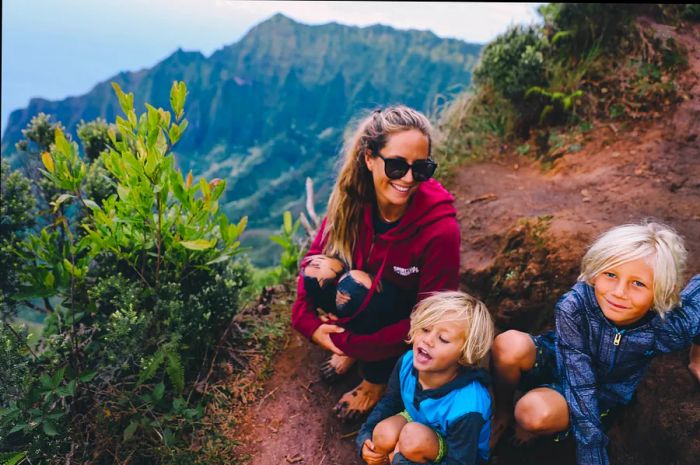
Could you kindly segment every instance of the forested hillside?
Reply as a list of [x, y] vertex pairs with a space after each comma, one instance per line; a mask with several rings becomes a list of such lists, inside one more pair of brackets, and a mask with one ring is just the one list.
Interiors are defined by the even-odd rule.
[[222, 199], [222, 210], [233, 217], [248, 215], [251, 223], [245, 244], [255, 248], [250, 252], [256, 263], [270, 265], [276, 252], [266, 237], [280, 224], [284, 210], [301, 211], [306, 176], [314, 179], [321, 209], [334, 175], [334, 161], [342, 143], [343, 129], [350, 118], [358, 116], [361, 111], [392, 103], [403, 103], [428, 112], [432, 111], [449, 96], [467, 87], [481, 47], [456, 40], [439, 38], [430, 32], [401, 31], [380, 25], [362, 28], [333, 24], [318, 26], [303, 25], [279, 14], [252, 28], [240, 41], [220, 49], [208, 58], [197, 52], [177, 51], [152, 68], [119, 74], [98, 85], [86, 95], [55, 101], [34, 98], [27, 108], [13, 112], [2, 140], [2, 154], [17, 166], [22, 163], [21, 154], [13, 155], [17, 143], [33, 117], [43, 112], [62, 124], [75, 140], [79, 123], [97, 118], [113, 121], [120, 109], [109, 84], [113, 81], [136, 95], [135, 108], [143, 108], [144, 102], [163, 107], [168, 105], [168, 90], [174, 80], [187, 82], [188, 89], [187, 112], [190, 125], [175, 152], [178, 164], [185, 172], [230, 181]]

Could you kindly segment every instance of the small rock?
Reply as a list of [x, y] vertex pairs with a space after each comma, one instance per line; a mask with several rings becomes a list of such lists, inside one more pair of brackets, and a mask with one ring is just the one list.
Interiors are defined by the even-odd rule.
[[611, 157], [616, 158], [620, 156], [620, 153], [616, 151], [615, 151], [611, 153]]

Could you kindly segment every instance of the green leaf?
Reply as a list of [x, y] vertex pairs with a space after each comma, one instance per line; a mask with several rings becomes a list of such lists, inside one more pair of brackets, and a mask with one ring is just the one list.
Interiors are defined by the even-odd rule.
[[55, 145], [56, 151], [66, 156], [72, 155], [72, 147], [70, 143], [66, 138], [63, 132], [59, 127], [55, 127]]
[[123, 185], [118, 185], [117, 188], [117, 192], [119, 196], [119, 198], [123, 201], [127, 201], [130, 190], [129, 189], [122, 186]]
[[91, 381], [97, 375], [97, 371], [93, 371], [89, 372], [85, 372], [80, 375], [79, 380], [86, 383]]
[[64, 378], [65, 368], [62, 368], [57, 371], [54, 374], [51, 378], [51, 387], [54, 389], [58, 387], [63, 379]]
[[8, 433], [8, 435], [16, 432], [25, 430], [29, 425], [25, 423], [20, 423], [22, 424], [18, 424], [11, 429], [10, 430]]
[[178, 243], [187, 249], [194, 250], [206, 250], [212, 248], [216, 243], [216, 239], [209, 240], [201, 239], [190, 241], [182, 241]]
[[160, 366], [163, 362], [165, 358], [165, 354], [162, 350], [158, 350], [150, 360], [146, 362], [142, 370], [139, 375], [137, 383], [140, 384], [152, 378], [155, 374]]
[[83, 201], [85, 205], [89, 208], [93, 210], [96, 209], [100, 209], [99, 205], [97, 203], [92, 200], [88, 199], [84, 199]]
[[52, 389], [53, 385], [52, 386], [51, 378], [46, 374], [40, 374], [39, 379], [41, 386], [44, 390], [48, 390]]
[[130, 440], [134, 435], [137, 429], [138, 425], [139, 424], [135, 421], [131, 421], [130, 423], [124, 431], [123, 434], [123, 441], [126, 442]]
[[180, 128], [177, 124], [173, 124], [170, 129], [168, 133], [168, 135], [172, 145], [173, 145], [178, 142], [181, 136], [182, 132]]
[[284, 248], [288, 247], [288, 241], [284, 238], [280, 236], [274, 235], [269, 237], [269, 239], [278, 244]]
[[51, 288], [54, 286], [55, 282], [55, 278], [54, 274], [50, 271], [49, 271], [44, 278], [43, 283], [47, 288]]
[[53, 422], [46, 420], [42, 422], [42, 427], [45, 434], [49, 436], [54, 436], [58, 435], [58, 432], [56, 426]]
[[51, 204], [55, 206], [54, 207], [53, 211], [56, 212], [62, 203], [63, 203], [67, 200], [73, 198], [75, 198], [75, 196], [70, 194], [62, 194]]
[[67, 388], [68, 395], [73, 396], [75, 395], [77, 383], [77, 380], [73, 379], [68, 383]]
[[14, 452], [4, 453], [0, 453], [0, 465], [17, 465], [21, 462], [26, 458], [27, 452], [20, 452], [16, 453]]
[[172, 352], [168, 352], [167, 357], [166, 373], [167, 373], [170, 380], [179, 393], [184, 390], [184, 379], [185, 375], [184, 371], [179, 354]]
[[153, 393], [153, 398], [157, 400], [161, 400], [163, 397], [165, 389], [165, 385], [162, 382], [157, 384], [154, 388]]
[[232, 257], [231, 256], [230, 254], [223, 254], [218, 257], [206, 263], [206, 265], [210, 265], [223, 262], [228, 260]]
[[292, 217], [291, 212], [287, 211], [285, 211], [283, 215], [284, 229], [284, 231], [288, 234], [290, 234], [292, 230]]
[[116, 94], [119, 101], [120, 106], [124, 114], [127, 115], [133, 110], [133, 93], [126, 94], [122, 91], [121, 87], [115, 82], [111, 82], [112, 86]]

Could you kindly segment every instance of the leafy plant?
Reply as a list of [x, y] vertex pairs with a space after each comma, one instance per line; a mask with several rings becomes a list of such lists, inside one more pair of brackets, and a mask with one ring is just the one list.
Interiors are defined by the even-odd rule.
[[270, 240], [276, 243], [282, 247], [283, 251], [280, 257], [280, 263], [277, 269], [277, 274], [281, 281], [297, 274], [299, 267], [299, 261], [302, 255], [301, 246], [295, 236], [300, 225], [300, 220], [293, 222], [292, 215], [290, 211], [285, 211], [283, 217], [283, 223], [280, 234], [270, 236]]
[[[146, 105], [146, 112], [138, 116], [133, 108], [134, 96], [113, 85], [125, 117], [117, 117], [114, 127], [101, 123], [82, 125], [81, 138], [99, 139], [104, 146], [87, 145], [99, 158], [81, 157], [78, 148], [57, 125], [50, 149], [41, 153], [42, 175], [56, 192], [46, 212], [45, 228], [12, 247], [22, 266], [11, 298], [46, 314], [43, 339], [36, 354], [32, 354], [21, 333], [1, 335], [14, 366], [27, 368], [23, 371], [8, 371], [8, 385], [16, 386], [0, 413], [0, 438], [16, 451], [28, 448], [28, 460], [65, 463], [67, 453], [79, 461], [172, 460], [203, 412], [203, 402], [196, 388], [215, 345], [237, 311], [239, 293], [248, 283], [247, 270], [231, 260], [240, 252], [240, 237], [246, 226], [246, 217], [234, 224], [220, 212], [218, 203], [226, 184], [219, 180], [194, 182], [191, 173], [186, 176], [175, 166], [171, 151], [188, 125], [183, 113], [187, 91], [184, 83], [174, 83], [170, 92], [171, 111]], [[91, 171], [108, 189], [89, 189]], [[96, 136], [107, 131], [108, 143]]]

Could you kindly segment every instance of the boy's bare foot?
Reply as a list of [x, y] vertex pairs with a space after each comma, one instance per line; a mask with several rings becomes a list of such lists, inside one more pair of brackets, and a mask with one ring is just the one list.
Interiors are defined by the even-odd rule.
[[529, 432], [520, 427], [516, 425], [515, 429], [515, 433], [513, 437], [513, 442], [519, 446], [523, 446], [527, 445], [533, 441], [538, 435], [534, 433]]
[[371, 410], [378, 403], [386, 388], [386, 384], [377, 384], [371, 383], [363, 379], [362, 382], [354, 389], [344, 394], [340, 399], [333, 409], [339, 419], [346, 421], [354, 421], [360, 418]]
[[336, 381], [340, 377], [348, 372], [355, 362], [355, 359], [347, 356], [341, 356], [334, 353], [327, 361], [322, 364], [320, 370], [322, 379], [329, 383]]
[[689, 369], [698, 382], [700, 382], [700, 363], [690, 363], [688, 366]]
[[698, 382], [700, 382], [700, 345], [692, 344], [690, 351], [690, 362], [688, 366], [689, 369]]
[[493, 419], [491, 427], [491, 433], [489, 446], [492, 450], [497, 444], [504, 433], [513, 421], [513, 416], [507, 411], [505, 412], [496, 412]]

